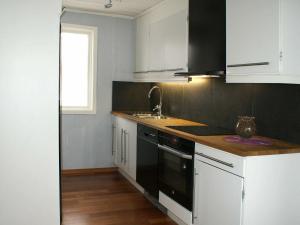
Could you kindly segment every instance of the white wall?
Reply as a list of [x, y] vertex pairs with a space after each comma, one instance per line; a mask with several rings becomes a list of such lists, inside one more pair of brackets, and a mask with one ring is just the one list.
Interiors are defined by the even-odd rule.
[[112, 99], [112, 80], [132, 80], [135, 61], [135, 28], [133, 20], [104, 16], [66, 12], [62, 18], [62, 23], [70, 23], [84, 25], [94, 26], [98, 27], [98, 61], [97, 65], [98, 69], [97, 78], [97, 115], [62, 115], [62, 147], [63, 169], [97, 168], [108, 167], [112, 166], [111, 144], [112, 137], [111, 113]]
[[58, 121], [58, 92], [59, 70], [59, 17], [61, 6], [61, 0], [28, 0], [24, 1], [14, 0], [5, 1], [1, 0], [0, 7], [0, 105], [0, 225], [59, 225], [59, 166]]

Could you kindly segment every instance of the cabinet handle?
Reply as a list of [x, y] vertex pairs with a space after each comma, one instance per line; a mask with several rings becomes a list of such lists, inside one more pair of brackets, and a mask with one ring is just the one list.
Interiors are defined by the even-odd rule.
[[123, 137], [124, 131], [125, 130], [121, 129], [121, 163], [123, 163]]
[[114, 125], [112, 125], [112, 155], [116, 154], [115, 153], [114, 149], [115, 151], [115, 134], [116, 126]]
[[218, 159], [207, 155], [202, 153], [195, 153], [200, 156], [208, 159], [219, 163], [229, 167], [234, 168], [234, 165], [232, 163], [228, 163], [224, 161]]
[[128, 133], [125, 129], [124, 131], [124, 150], [125, 148], [124, 153], [124, 164], [128, 163], [127, 162], [127, 135]]
[[134, 72], [135, 74], [144, 73], [148, 73], [148, 71], [138, 71]]
[[152, 70], [148, 71], [148, 73], [155, 72], [163, 72], [165, 70]]
[[268, 65], [271, 63], [267, 62], [258, 62], [256, 63], [252, 63], [238, 64], [234, 64], [228, 65], [226, 66], [230, 68], [239, 67], [246, 67], [257, 66]]
[[164, 70], [167, 71], [174, 72], [184, 70], [184, 68], [176, 68], [174, 69], [168, 69]]
[[144, 73], [149, 73], [154, 72], [152, 73], [157, 72], [174, 72], [184, 70], [184, 68], [176, 68], [174, 69], [168, 69], [156, 70], [142, 71], [138, 71], [134, 72], [135, 74]]
[[[197, 192], [196, 194], [197, 186], [197, 182], [198, 182], [196, 177], [198, 174], [195, 166], [194, 171], [194, 178], [193, 193], [194, 199], [198, 199], [196, 198]], [[197, 212], [196, 204], [196, 200], [194, 200], [193, 203], [192, 221], [192, 224], [195, 224], [195, 220], [197, 220], [197, 216], [196, 212]]]

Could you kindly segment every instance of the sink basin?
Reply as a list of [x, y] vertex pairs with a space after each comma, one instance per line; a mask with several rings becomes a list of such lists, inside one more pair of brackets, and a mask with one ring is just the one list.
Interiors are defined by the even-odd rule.
[[161, 115], [163, 116], [158, 116], [157, 114], [143, 113], [135, 113], [131, 114], [132, 116], [142, 119], [158, 119], [156, 120], [163, 119], [168, 119], [168, 117]]

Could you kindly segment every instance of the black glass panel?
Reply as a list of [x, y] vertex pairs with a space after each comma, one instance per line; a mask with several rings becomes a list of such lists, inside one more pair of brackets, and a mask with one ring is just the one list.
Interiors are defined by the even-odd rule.
[[[158, 198], [158, 159], [157, 136], [157, 131], [147, 127], [139, 125], [138, 127], [137, 150], [137, 170], [136, 179], [139, 184], [149, 193], [154, 197]], [[147, 136], [143, 135], [149, 133], [154, 134], [155, 138], [151, 136]]]
[[189, 210], [192, 210], [193, 186], [193, 160], [183, 159], [177, 156], [170, 153], [163, 151], [159, 151], [159, 189], [165, 194], [177, 202], [181, 205]]

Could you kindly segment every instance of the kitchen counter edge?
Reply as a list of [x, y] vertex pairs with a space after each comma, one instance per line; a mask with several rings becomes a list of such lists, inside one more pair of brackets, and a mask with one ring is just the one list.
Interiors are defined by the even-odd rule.
[[145, 119], [137, 118], [126, 113], [117, 111], [113, 111], [111, 114], [115, 116], [130, 120], [143, 125], [151, 127], [160, 131], [168, 133], [201, 144], [236, 155], [244, 157], [253, 156], [273, 155], [284, 154], [300, 153], [300, 145], [293, 144], [285, 142], [280, 140], [263, 137], [261, 137], [273, 143], [272, 146], [256, 146], [244, 145], [233, 143], [225, 142], [224, 137], [230, 135], [206, 136], [198, 136], [166, 127], [169, 126], [207, 126], [204, 124], [190, 121], [171, 117], [169, 119], [159, 120], [149, 119]]

